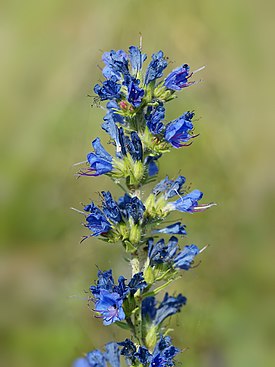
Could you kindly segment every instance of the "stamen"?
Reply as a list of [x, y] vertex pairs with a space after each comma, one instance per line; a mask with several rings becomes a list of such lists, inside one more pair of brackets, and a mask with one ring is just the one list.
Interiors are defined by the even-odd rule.
[[195, 212], [201, 212], [213, 206], [216, 206], [217, 204], [213, 202], [212, 203], [206, 204], [202, 204], [196, 207], [195, 208], [194, 206], [192, 211]]
[[209, 247], [209, 245], [207, 245], [203, 247], [199, 252], [200, 253], [201, 253]]
[[75, 163], [72, 165], [75, 166], [83, 164], [89, 162], [86, 160], [81, 162]]
[[86, 213], [82, 211], [72, 207], [70, 207], [70, 209], [75, 211], [79, 213], [80, 214], [82, 214], [86, 216]]
[[193, 70], [193, 74], [194, 74], [206, 68], [206, 66], [203, 66], [199, 68], [194, 71]]

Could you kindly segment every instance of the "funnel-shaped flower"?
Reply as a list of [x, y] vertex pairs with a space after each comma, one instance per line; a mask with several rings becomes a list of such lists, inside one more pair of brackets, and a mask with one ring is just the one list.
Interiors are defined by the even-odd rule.
[[172, 121], [168, 124], [165, 131], [165, 135], [164, 137], [166, 141], [176, 148], [179, 148], [187, 144], [192, 137], [193, 136], [189, 134], [193, 128], [192, 119], [195, 113], [191, 112], [186, 112], [180, 117], [179, 118]]
[[188, 82], [188, 79], [192, 76], [192, 72], [191, 74], [189, 73], [190, 69], [190, 67], [186, 64], [184, 64], [179, 67], [175, 69], [168, 75], [164, 81], [164, 85], [169, 89], [175, 91], [180, 90], [191, 85], [192, 83]]
[[86, 171], [88, 172], [81, 173], [81, 175], [94, 176], [98, 176], [107, 173], [111, 171], [113, 167], [112, 164], [112, 157], [104, 148], [101, 143], [99, 138], [95, 138], [97, 139], [93, 140], [92, 145], [94, 149], [94, 153], [92, 152], [87, 155], [87, 160], [90, 166], [90, 168]]

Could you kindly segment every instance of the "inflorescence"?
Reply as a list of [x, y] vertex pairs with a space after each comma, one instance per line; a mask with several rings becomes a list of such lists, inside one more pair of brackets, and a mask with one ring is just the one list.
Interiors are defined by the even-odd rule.
[[[194, 267], [194, 260], [206, 247], [200, 248], [193, 244], [181, 248], [177, 236], [186, 236], [186, 226], [180, 222], [168, 225], [167, 218], [174, 211], [193, 213], [203, 211], [216, 204], [201, 204], [203, 193], [198, 190], [189, 191], [185, 184], [186, 178], [180, 175], [175, 179], [171, 179], [167, 176], [155, 185], [146, 198], [142, 186], [157, 180], [160, 157], [174, 148], [179, 148], [190, 145], [195, 137], [193, 121], [194, 112], [189, 110], [173, 121], [167, 122], [165, 118], [165, 104], [177, 97], [175, 93], [196, 83], [190, 80], [193, 74], [186, 63], [170, 72], [163, 80], [163, 73], [169, 63], [161, 50], [153, 55], [145, 71], [143, 65], [148, 56], [142, 53], [141, 47], [130, 46], [127, 54], [122, 50], [106, 52], [101, 56], [105, 65], [102, 71], [105, 81], [94, 86], [95, 102], [108, 101], [105, 108], [106, 114], [103, 120], [102, 129], [108, 133], [112, 149], [111, 154], [106, 150], [98, 137], [92, 141], [93, 151], [88, 154], [83, 168], [77, 174], [81, 176], [108, 176], [125, 190], [125, 194], [116, 200], [109, 191], [101, 191], [101, 204], [97, 206], [92, 202], [84, 206], [83, 211], [77, 210], [85, 216], [84, 226], [90, 231], [82, 240], [95, 236], [109, 243], [120, 242], [126, 252], [131, 264], [132, 277], [129, 281], [121, 275], [115, 283], [111, 270], [98, 271], [98, 280], [90, 288], [89, 303], [92, 302], [95, 316], [103, 320], [103, 325], [116, 324], [129, 332], [131, 336], [120, 342], [112, 342], [105, 345], [105, 351], [93, 350], [75, 361], [74, 367], [120, 367], [121, 356], [125, 357], [126, 365], [133, 366], [162, 367], [175, 365], [174, 359], [180, 350], [174, 347], [165, 327], [165, 320], [180, 311], [186, 303], [186, 298], [181, 293], [173, 297], [166, 292], [162, 300], [157, 300], [156, 296], [172, 282], [180, 277], [180, 273]], [[167, 239], [158, 239], [162, 235], [169, 235]]]

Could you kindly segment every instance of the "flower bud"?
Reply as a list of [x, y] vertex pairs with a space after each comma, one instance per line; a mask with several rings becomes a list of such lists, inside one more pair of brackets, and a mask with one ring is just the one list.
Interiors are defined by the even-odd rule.
[[144, 278], [147, 284], [153, 284], [155, 280], [154, 271], [152, 267], [150, 266], [149, 266], [145, 269], [144, 274]]
[[154, 325], [152, 325], [147, 332], [145, 339], [145, 341], [146, 345], [149, 350], [153, 349], [156, 343], [157, 339], [157, 327]]
[[132, 244], [138, 244], [140, 242], [141, 236], [141, 232], [139, 227], [137, 224], [133, 226], [132, 227], [130, 230], [129, 239]]

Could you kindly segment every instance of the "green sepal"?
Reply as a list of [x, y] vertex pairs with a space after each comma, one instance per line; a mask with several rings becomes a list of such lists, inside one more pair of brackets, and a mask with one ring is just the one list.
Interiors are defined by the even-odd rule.
[[127, 253], [132, 253], [136, 252], [137, 248], [129, 241], [128, 240], [124, 240], [123, 242], [125, 249]]
[[139, 244], [141, 237], [141, 231], [138, 225], [136, 224], [131, 227], [129, 237], [129, 242], [130, 240], [131, 244], [135, 244], [135, 245]]
[[145, 344], [148, 349], [151, 350], [155, 347], [157, 340], [157, 333], [158, 327], [155, 325], [151, 325], [146, 331], [145, 340]]
[[147, 266], [144, 271], [144, 279], [148, 285], [152, 285], [153, 284], [155, 280], [154, 271], [152, 267], [151, 266]]

